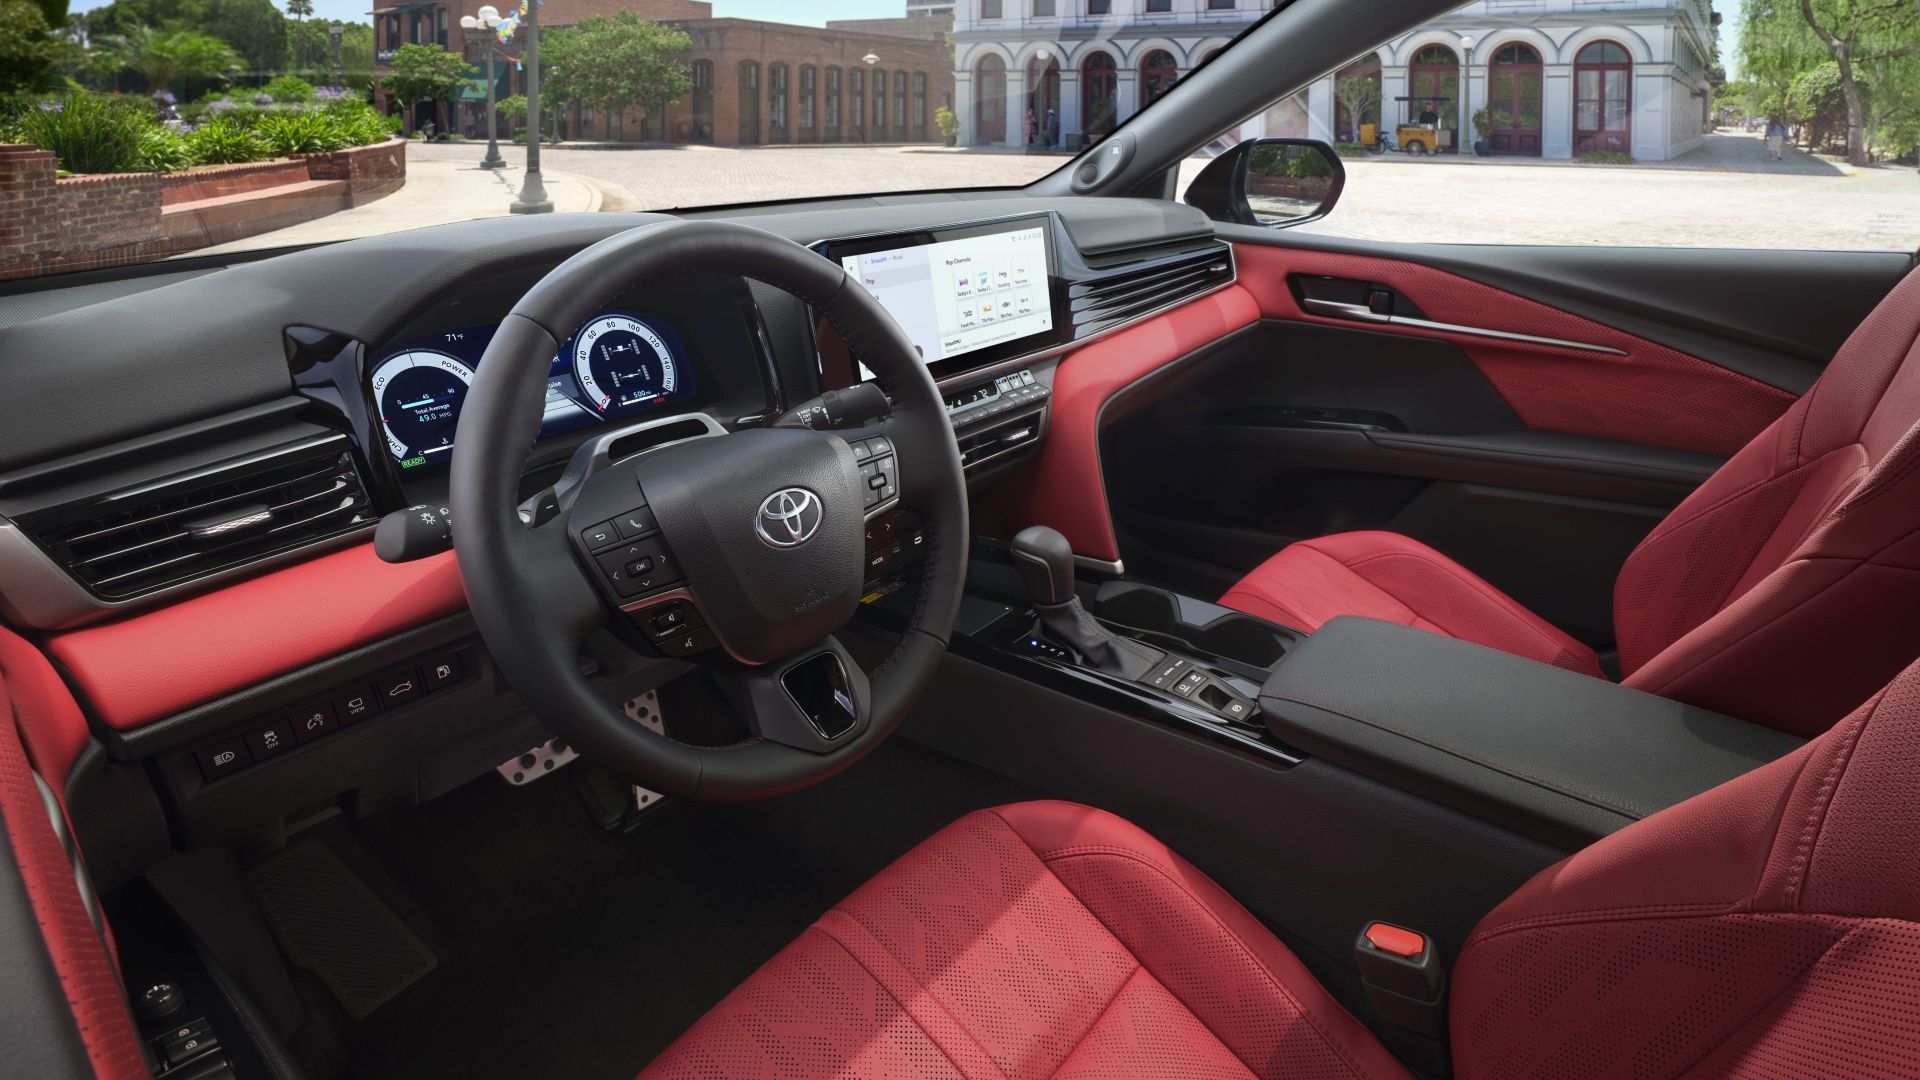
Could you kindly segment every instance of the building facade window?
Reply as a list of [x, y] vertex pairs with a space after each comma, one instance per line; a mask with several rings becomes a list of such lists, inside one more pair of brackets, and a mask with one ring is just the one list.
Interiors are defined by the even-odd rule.
[[887, 132], [887, 100], [888, 78], [886, 71], [875, 69], [872, 74], [871, 85], [872, 108], [870, 130], [875, 140], [885, 140]]
[[1610, 41], [1587, 44], [1576, 53], [1574, 74], [1575, 84], [1573, 152], [1576, 156], [1593, 151], [1631, 153], [1631, 100], [1632, 66], [1631, 57], [1623, 47]]
[[753, 61], [744, 61], [739, 64], [738, 96], [739, 142], [744, 145], [754, 145], [762, 142], [760, 119], [760, 65]]
[[814, 138], [817, 127], [817, 69], [810, 65], [800, 67], [799, 76], [799, 128], [810, 138]]
[[[1362, 141], [1360, 128], [1368, 123], [1376, 126], [1376, 137], [1381, 118], [1381, 70], [1377, 57], [1370, 57], [1340, 70], [1335, 77], [1333, 99], [1335, 140], [1342, 142], [1357, 142]], [[1349, 102], [1364, 101], [1364, 106], [1356, 118]], [[1352, 85], [1357, 82], [1370, 84], [1370, 92]], [[1308, 129], [1304, 124], [1298, 129], [1303, 137]]]
[[691, 97], [691, 116], [688, 129], [682, 138], [692, 142], [711, 143], [714, 138], [714, 66], [710, 60], [697, 60], [691, 66], [691, 76], [693, 85]]
[[830, 67], [825, 70], [824, 85], [824, 126], [827, 137], [837, 140], [840, 134], [842, 111], [842, 70], [837, 67]]
[[1006, 111], [1007, 75], [1005, 63], [998, 55], [989, 54], [980, 61], [975, 74], [975, 122], [974, 145], [995, 145], [1004, 143], [1006, 136]]
[[782, 63], [775, 63], [768, 67], [768, 85], [769, 99], [768, 120], [770, 141], [783, 142], [788, 140], [789, 66]]
[[[1439, 45], [1428, 45], [1417, 51], [1409, 67], [1409, 96], [1407, 122], [1420, 123], [1422, 117], [1430, 112], [1434, 119], [1430, 121], [1440, 130], [1449, 131], [1454, 128], [1459, 106], [1459, 69], [1456, 54], [1449, 48]], [[1440, 139], [1440, 147], [1428, 147], [1432, 150], [1447, 146], [1445, 139]]]
[[1147, 13], [1170, 13], [1172, 9], [1172, 0], [1145, 0], [1144, 9]]
[[1235, 9], [1236, 5], [1236, 0], [1207, 0], [1206, 5], [1206, 9], [1212, 11], [1230, 11]]
[[1489, 124], [1488, 141], [1493, 153], [1539, 156], [1541, 152], [1543, 74], [1542, 57], [1532, 46], [1524, 43], [1512, 43], [1497, 48], [1489, 60], [1487, 106]]
[[1032, 15], [1036, 17], [1051, 17], [1056, 15], [1056, 5], [1055, 0], [1032, 0]]
[[1106, 15], [1111, 14], [1111, 8], [1112, 0], [1087, 0], [1087, 15]]
[[1142, 61], [1140, 67], [1139, 103], [1143, 107], [1163, 95], [1173, 86], [1178, 76], [1177, 63], [1173, 55], [1164, 50], [1153, 50]]
[[927, 104], [928, 77], [925, 72], [915, 72], [913, 79], [913, 106], [914, 140], [925, 141], [928, 136], [928, 126], [929, 120]]
[[1002, 0], [981, 0], [980, 7], [980, 19], [1000, 19], [1003, 14], [1003, 7]]
[[856, 141], [863, 141], [865, 125], [865, 72], [858, 68], [852, 68], [847, 74], [849, 92], [848, 109], [848, 123], [851, 138]]
[[1083, 130], [1090, 141], [1103, 137], [1111, 132], [1117, 124], [1117, 64], [1111, 55], [1102, 51], [1095, 51], [1086, 58], [1081, 68]]
[[896, 139], [907, 142], [908, 111], [907, 113], [909, 74], [904, 71], [895, 71], [893, 78], [894, 99], [893, 110], [893, 127]]

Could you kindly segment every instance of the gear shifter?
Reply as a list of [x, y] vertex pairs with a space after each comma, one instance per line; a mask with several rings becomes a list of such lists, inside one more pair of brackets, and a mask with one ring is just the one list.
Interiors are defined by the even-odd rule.
[[1078, 654], [1086, 667], [1138, 681], [1166, 656], [1164, 652], [1112, 633], [1084, 610], [1074, 590], [1074, 556], [1069, 542], [1060, 532], [1045, 526], [1033, 526], [1019, 532], [1010, 543], [1012, 555], [1047, 636]]

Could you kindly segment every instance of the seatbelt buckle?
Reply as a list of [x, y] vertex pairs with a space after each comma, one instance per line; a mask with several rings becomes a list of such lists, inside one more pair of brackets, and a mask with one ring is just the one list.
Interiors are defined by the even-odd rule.
[[1365, 925], [1354, 945], [1356, 961], [1368, 999], [1379, 1016], [1391, 1024], [1439, 1041], [1446, 1037], [1446, 973], [1432, 941], [1424, 934], [1378, 920]]

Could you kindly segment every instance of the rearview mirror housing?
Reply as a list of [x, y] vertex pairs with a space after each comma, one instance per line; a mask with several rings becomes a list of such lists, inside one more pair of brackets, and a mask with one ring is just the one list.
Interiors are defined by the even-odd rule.
[[1277, 228], [1293, 226], [1323, 218], [1336, 204], [1344, 184], [1344, 166], [1338, 154], [1325, 141], [1287, 138], [1266, 138], [1243, 141], [1210, 162], [1189, 186], [1184, 200], [1217, 221]]

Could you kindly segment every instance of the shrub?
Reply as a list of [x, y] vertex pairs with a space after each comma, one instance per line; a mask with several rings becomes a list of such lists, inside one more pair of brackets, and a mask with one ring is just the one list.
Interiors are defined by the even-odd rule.
[[1637, 161], [1630, 154], [1622, 152], [1609, 150], [1593, 150], [1579, 155], [1578, 162], [1585, 164], [1621, 165], [1632, 165]]
[[58, 168], [77, 174], [134, 171], [141, 170], [140, 151], [143, 135], [159, 126], [152, 105], [138, 98], [115, 98], [89, 93], [76, 93], [64, 97], [35, 101], [20, 111], [13, 124], [20, 138], [56, 154]]
[[249, 129], [225, 117], [216, 117], [186, 135], [185, 140], [196, 161], [201, 164], [233, 164], [258, 160], [268, 156], [267, 148]]
[[1356, 142], [1342, 142], [1332, 144], [1333, 148], [1337, 155], [1343, 158], [1356, 158], [1369, 156], [1370, 150], [1365, 144]]
[[275, 102], [283, 104], [306, 104], [314, 99], [316, 91], [312, 84], [303, 79], [293, 75], [281, 75], [267, 82], [261, 91]]
[[325, 113], [302, 112], [268, 115], [253, 128], [253, 135], [276, 157], [302, 153], [321, 153], [339, 149], [351, 144], [338, 125]]
[[196, 164], [194, 155], [185, 138], [173, 130], [163, 127], [156, 127], [143, 134], [138, 152], [140, 170], [163, 173], [178, 171]]

